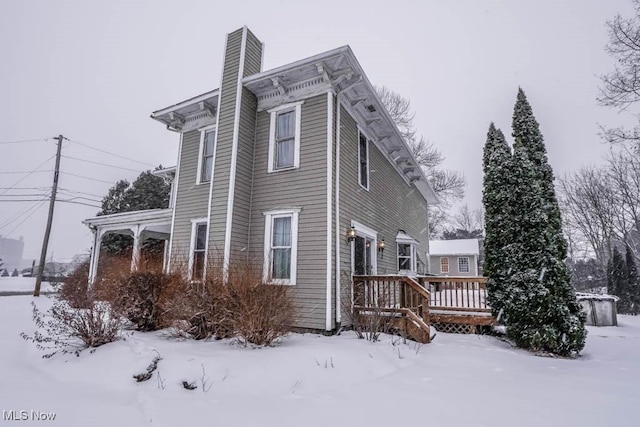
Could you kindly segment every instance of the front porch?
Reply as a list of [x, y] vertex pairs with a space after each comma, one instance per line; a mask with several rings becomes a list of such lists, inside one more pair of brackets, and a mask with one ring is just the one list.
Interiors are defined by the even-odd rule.
[[118, 234], [130, 236], [133, 240], [131, 259], [131, 272], [138, 269], [141, 257], [141, 250], [143, 242], [148, 239], [165, 240], [163, 267], [166, 266], [168, 247], [167, 243], [170, 238], [173, 209], [154, 209], [121, 213], [94, 217], [82, 222], [91, 228], [94, 233], [94, 240], [91, 250], [89, 273], [89, 282], [93, 283], [97, 277], [101, 243], [106, 234]]
[[429, 343], [433, 334], [431, 325], [444, 332], [455, 332], [474, 333], [481, 327], [494, 325], [496, 320], [491, 313], [491, 309], [487, 304], [486, 278], [482, 277], [396, 276], [369, 276], [353, 276], [353, 311], [358, 316], [367, 316], [382, 315], [393, 319], [394, 325], [418, 342]]

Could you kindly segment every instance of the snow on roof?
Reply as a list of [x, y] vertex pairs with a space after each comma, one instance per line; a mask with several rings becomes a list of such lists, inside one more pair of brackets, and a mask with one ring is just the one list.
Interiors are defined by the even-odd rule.
[[430, 255], [479, 255], [479, 243], [478, 239], [459, 239], [455, 240], [429, 240], [429, 251]]

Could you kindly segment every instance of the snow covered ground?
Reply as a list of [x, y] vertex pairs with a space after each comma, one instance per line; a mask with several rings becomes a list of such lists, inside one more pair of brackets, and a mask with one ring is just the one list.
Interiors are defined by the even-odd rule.
[[[279, 347], [259, 349], [243, 348], [226, 341], [181, 341], [156, 333], [133, 333], [124, 340], [76, 355], [57, 355], [50, 359], [41, 358], [42, 353], [18, 336], [20, 331], [33, 332], [30, 301], [44, 309], [51, 305], [51, 298], [24, 296], [0, 296], [0, 410], [31, 419], [37, 414], [55, 413], [55, 421], [36, 423], [66, 426], [237, 426], [384, 426], [401, 425], [462, 426], [637, 426], [637, 406], [640, 401], [640, 317], [619, 316], [620, 327], [591, 328], [582, 358], [571, 360], [538, 357], [510, 347], [507, 343], [486, 336], [439, 334], [431, 345], [403, 344], [398, 338], [386, 337], [384, 342], [372, 343], [358, 339], [351, 332], [332, 337], [292, 334]], [[136, 383], [132, 375], [143, 372], [157, 353], [162, 357], [151, 381]], [[199, 388], [190, 392], [182, 387], [182, 381], [194, 382]], [[20, 425], [36, 424], [35, 419]]]
[[[7, 294], [13, 294], [17, 293], [32, 294], [34, 289], [35, 282], [35, 278], [31, 277], [0, 277], [0, 295]], [[41, 282], [41, 292], [46, 293], [54, 291], [53, 287], [47, 282]]]

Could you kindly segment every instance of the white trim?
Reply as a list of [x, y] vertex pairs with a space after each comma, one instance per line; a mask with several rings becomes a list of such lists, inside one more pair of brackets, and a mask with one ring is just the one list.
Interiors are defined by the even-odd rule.
[[326, 199], [327, 207], [326, 224], [326, 316], [326, 320], [325, 329], [328, 331], [332, 329], [332, 303], [331, 299], [332, 293], [332, 265], [331, 261], [332, 249], [332, 204], [333, 172], [332, 168], [333, 148], [333, 94], [330, 90], [327, 94], [327, 160]]
[[[301, 128], [301, 107], [304, 101], [299, 101], [293, 103], [283, 104], [277, 107], [267, 110], [270, 115], [269, 148], [268, 153], [268, 173], [277, 172], [299, 168], [300, 164], [300, 150]], [[294, 163], [293, 167], [275, 169], [275, 156], [276, 122], [277, 116], [279, 112], [283, 112], [286, 110], [295, 110], [295, 124], [294, 147]]]
[[173, 196], [173, 211], [171, 214], [171, 233], [169, 236], [169, 253], [166, 266], [167, 272], [171, 272], [171, 260], [173, 253], [173, 231], [175, 227], [176, 221], [176, 206], [178, 203], [178, 185], [180, 185], [180, 159], [182, 156], [182, 140], [184, 137], [184, 132], [180, 132], [180, 141], [178, 144], [178, 160], [176, 163], [176, 179], [172, 182], [176, 187], [172, 190], [176, 193]]
[[152, 112], [151, 117], [158, 120], [158, 117], [167, 113], [175, 111], [187, 106], [195, 104], [199, 102], [215, 96], [219, 94], [219, 89], [215, 89], [205, 93], [171, 106]]
[[231, 250], [231, 233], [235, 187], [237, 168], [237, 163], [239, 139], [239, 121], [241, 104], [242, 82], [246, 50], [248, 28], [244, 25], [242, 35], [239, 66], [236, 87], [236, 96], [233, 135], [229, 183], [227, 199], [227, 208], [225, 230], [224, 253], [223, 265], [225, 281], [227, 276], [227, 270], [229, 266]]
[[[196, 185], [204, 184], [208, 184], [212, 181], [215, 159], [215, 151], [217, 135], [217, 123], [213, 125], [210, 125], [197, 129], [200, 133], [200, 140], [198, 154], [199, 154], [198, 161], [196, 180]], [[204, 153], [204, 144], [206, 133], [212, 130], [216, 132], [214, 136], [214, 144], [212, 156], [212, 167], [211, 176], [209, 181], [202, 181], [202, 169]]]
[[[207, 224], [207, 231], [206, 229], [207, 237], [209, 231], [207, 218], [198, 218], [196, 219], [191, 219], [191, 231], [189, 252], [188, 265], [188, 278], [191, 279], [193, 278], [193, 273], [194, 253], [196, 240], [197, 226], [203, 224]], [[205, 243], [205, 258], [204, 262], [206, 267], [206, 240]], [[203, 281], [205, 274], [206, 268], [204, 268], [203, 275]]]
[[341, 323], [341, 265], [340, 246], [342, 238], [340, 223], [340, 146], [341, 136], [340, 132], [341, 126], [341, 103], [339, 98], [340, 94], [338, 94], [336, 98], [336, 106], [337, 110], [336, 115], [336, 164], [335, 187], [335, 220], [336, 224], [335, 235], [335, 265], [336, 319], [337, 324]]
[[[297, 275], [297, 258], [298, 236], [298, 219], [300, 208], [290, 208], [292, 209], [267, 211], [262, 213], [265, 217], [264, 251], [263, 264], [263, 281], [266, 283], [284, 285], [296, 285]], [[290, 279], [269, 280], [271, 264], [271, 251], [272, 235], [273, 219], [284, 217], [291, 217], [291, 254]]]
[[[371, 140], [363, 130], [358, 126], [358, 137], [357, 141], [358, 147], [357, 163], [358, 179], [358, 185], [365, 190], [369, 191], [370, 185], [370, 149], [369, 144]], [[362, 180], [360, 162], [360, 137], [362, 134], [365, 138], [366, 142], [366, 148], [367, 154], [366, 152], [367, 180], [367, 185], [366, 187], [362, 185]]]
[[[377, 231], [358, 222], [354, 220], [351, 220], [351, 225], [355, 230], [357, 235], [363, 237], [367, 237], [373, 240], [373, 247], [371, 251], [371, 265], [372, 275], [377, 275], [377, 235]], [[351, 242], [351, 257], [352, 259], [351, 272], [353, 272], [355, 266], [354, 253], [354, 248], [355, 242]]]
[[[458, 258], [457, 256], [458, 269], [458, 273], [471, 273], [471, 266], [470, 257], [468, 256], [459, 256]], [[467, 261], [467, 271], [461, 271], [460, 266], [460, 260], [462, 259], [466, 259]]]

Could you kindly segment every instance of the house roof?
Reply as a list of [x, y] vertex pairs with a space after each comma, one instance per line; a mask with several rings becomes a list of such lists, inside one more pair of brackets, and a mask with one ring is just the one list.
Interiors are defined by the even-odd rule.
[[[422, 169], [376, 92], [349, 46], [343, 46], [285, 65], [245, 77], [242, 82], [245, 87], [257, 96], [258, 102], [258, 110], [262, 110], [297, 99], [303, 99], [321, 92], [332, 91], [341, 97], [342, 104], [356, 120], [360, 129], [369, 137], [409, 186], [414, 186], [429, 203], [436, 204], [440, 202]], [[212, 119], [220, 90], [216, 89], [209, 92], [152, 113], [151, 117], [163, 123], [171, 130], [178, 130], [183, 127], [189, 116], [208, 114]]]
[[429, 251], [430, 255], [479, 255], [479, 243], [478, 239], [459, 239], [455, 240], [429, 240]]

